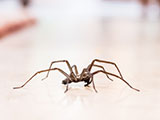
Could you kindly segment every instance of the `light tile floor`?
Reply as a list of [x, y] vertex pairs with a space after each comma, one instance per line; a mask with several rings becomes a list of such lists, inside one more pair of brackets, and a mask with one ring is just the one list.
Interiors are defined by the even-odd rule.
[[[160, 80], [160, 33], [159, 20], [134, 19], [123, 17], [115, 17], [95, 16], [76, 18], [58, 17], [50, 19], [41, 18], [38, 25], [33, 27], [11, 35], [0, 40], [0, 92], [0, 118], [4, 120], [54, 120], [83, 120], [98, 120], [96, 119], [104, 120], [108, 119], [113, 120], [152, 120], [160, 120], [159, 110], [160, 112]], [[76, 64], [81, 72], [82, 68], [87, 66], [94, 58], [98, 58], [116, 62], [120, 69], [125, 79], [133, 86], [141, 90], [141, 92], [137, 92], [131, 89], [124, 83], [118, 79], [114, 78], [114, 83], [106, 79], [105, 75], [100, 74], [94, 77], [98, 93], [95, 93], [92, 87], [86, 88], [83, 87], [83, 83], [77, 84], [71, 84], [68, 92], [64, 94], [65, 87], [60, 83], [64, 78], [59, 72], [52, 72], [49, 77], [49, 78], [44, 81], [40, 80], [47, 74], [41, 74], [36, 77], [26, 86], [22, 89], [17, 90], [13, 90], [12, 87], [21, 85], [32, 75], [39, 70], [48, 68], [51, 61], [61, 59], [68, 59], [71, 64]], [[116, 73], [114, 67], [105, 65], [105, 68], [109, 71]], [[60, 67], [67, 72], [67, 67], [63, 64], [58, 64], [57, 67]]]

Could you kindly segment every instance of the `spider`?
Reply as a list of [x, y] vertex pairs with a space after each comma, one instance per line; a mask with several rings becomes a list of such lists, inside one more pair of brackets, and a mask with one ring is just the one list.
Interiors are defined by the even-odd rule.
[[[85, 84], [84, 86], [86, 87], [90, 85], [92, 82], [93, 86], [93, 90], [94, 88], [95, 92], [97, 92], [93, 78], [93, 76], [97, 74], [98, 73], [104, 73], [109, 80], [113, 81], [114, 80], [109, 77], [111, 76], [115, 77], [121, 80], [127, 84], [130, 88], [139, 92], [140, 90], [137, 89], [132, 87], [126, 80], [125, 81], [119, 69], [115, 63], [113, 62], [112, 62], [98, 59], [94, 59], [87, 67], [82, 70], [81, 74], [78, 73], [78, 70], [76, 65], [74, 65], [71, 67], [70, 63], [66, 60], [60, 60], [51, 62], [49, 69], [39, 71], [34, 74], [34, 75], [30, 77], [30, 79], [25, 82], [22, 86], [18, 87], [14, 87], [13, 89], [18, 89], [23, 87], [37, 75], [44, 72], [48, 72], [47, 73], [46, 77], [41, 80], [43, 80], [47, 78], [49, 74], [50, 71], [54, 71], [56, 70], [63, 74], [63, 75], [67, 78], [62, 81], [62, 84], [66, 85], [66, 90], [64, 92], [65, 94], [68, 90], [69, 84], [73, 82], [75, 83], [80, 82], [84, 82]], [[114, 65], [117, 70], [119, 74], [119, 75], [114, 74], [106, 71], [103, 66], [99, 65], [96, 65], [95, 62], [104, 63]], [[70, 73], [71, 74], [68, 74], [61, 69], [59, 68], [52, 68], [52, 65], [55, 63], [61, 63], [59, 62], [66, 63], [69, 69]], [[91, 73], [91, 69], [94, 67], [96, 67], [102, 69]]]

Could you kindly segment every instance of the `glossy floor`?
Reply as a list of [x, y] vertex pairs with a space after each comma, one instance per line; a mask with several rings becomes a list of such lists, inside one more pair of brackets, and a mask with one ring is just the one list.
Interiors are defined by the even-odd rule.
[[[0, 56], [1, 60], [0, 65], [0, 118], [4, 120], [65, 120], [63, 119], [70, 120], [98, 120], [96, 119], [105, 120], [107, 119], [112, 120], [136, 120], [160, 120], [159, 110], [160, 112], [160, 80], [160, 52], [160, 22], [157, 18], [153, 20], [147, 19], [124, 17], [114, 17], [91, 15], [73, 17], [60, 16], [45, 18], [39, 15], [39, 23], [31, 28], [26, 29], [13, 34], [0, 40]], [[52, 72], [47, 80], [41, 82], [41, 79], [45, 77], [45, 73], [41, 74], [36, 77], [22, 89], [14, 90], [11, 88], [21, 85], [37, 71], [48, 68], [52, 60], [67, 59], [72, 65], [76, 64], [80, 71], [89, 64], [95, 58], [103, 59], [116, 62], [120, 69], [125, 79], [133, 86], [141, 90], [141, 92], [137, 92], [131, 89], [124, 83], [120, 80], [115, 78], [113, 82], [109, 81], [104, 74], [95, 75], [94, 79], [98, 93], [95, 93], [92, 87], [84, 88], [83, 83], [77, 84], [70, 84], [68, 92], [64, 94], [65, 87], [60, 83], [64, 78], [64, 76], [57, 72]], [[113, 66], [103, 64], [108, 71], [117, 73]], [[64, 63], [55, 65], [56, 66], [61, 68], [68, 73], [68, 69]]]

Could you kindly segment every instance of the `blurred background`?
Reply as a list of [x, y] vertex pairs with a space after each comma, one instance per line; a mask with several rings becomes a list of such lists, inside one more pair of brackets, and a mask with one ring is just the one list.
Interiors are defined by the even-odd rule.
[[[159, 120], [160, 102], [160, 40], [160, 0], [0, 0], [0, 89], [0, 118], [4, 120], [54, 120], [74, 119], [79, 120], [85, 119], [88, 120], [94, 120], [99, 119], [104, 120], [108, 119], [113, 120], [152, 120]], [[43, 69], [47, 69], [52, 61], [66, 59], [72, 64], [76, 64], [80, 72], [96, 58], [115, 62], [120, 69], [125, 79], [133, 86], [141, 90], [141, 92], [137, 92], [131, 89], [124, 83], [115, 77], [113, 82], [108, 81], [105, 75], [101, 74], [95, 76], [94, 79], [98, 93], [95, 93], [92, 87], [84, 88], [83, 83], [77, 84], [71, 84], [68, 92], [64, 94], [65, 87], [60, 83], [65, 77], [58, 72], [54, 72], [44, 81], [40, 81], [46, 74], [44, 73], [35, 77], [31, 82], [22, 89], [14, 90], [11, 88], [21, 85], [32, 75], [36, 72]], [[117, 74], [116, 70], [113, 66], [103, 64], [107, 71]], [[54, 66], [58, 67], [69, 73], [68, 69], [64, 63], [59, 63]]]

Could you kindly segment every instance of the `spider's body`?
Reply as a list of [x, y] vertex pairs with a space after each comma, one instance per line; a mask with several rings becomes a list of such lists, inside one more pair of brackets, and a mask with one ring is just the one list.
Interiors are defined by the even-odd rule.
[[[66, 85], [68, 80], [68, 84], [72, 83], [72, 82], [76, 83], [80, 82], [84, 82], [88, 84], [89, 86], [90, 82], [90, 77], [87, 77], [82, 79], [78, 78], [75, 80], [76, 79], [71, 79], [71, 80], [67, 78], [66, 79], [62, 81], [62, 84]], [[86, 84], [85, 85], [86, 87]]]
[[[140, 91], [137, 89], [132, 87], [128, 82], [124, 80], [122, 75], [119, 69], [115, 63], [107, 61], [96, 59], [92, 61], [91, 64], [88, 65], [88, 67], [83, 69], [81, 74], [78, 73], [78, 70], [76, 65], [73, 65], [72, 68], [67, 60], [63, 60], [53, 61], [50, 66], [49, 69], [43, 70], [37, 72], [27, 81], [21, 86], [19, 87], [14, 87], [14, 89], [18, 89], [23, 87], [34, 77], [38, 74], [43, 72], [47, 72], [47, 73], [46, 77], [41, 80], [43, 80], [47, 78], [49, 74], [50, 71], [54, 71], [57, 70], [61, 73], [66, 77], [66, 79], [62, 81], [62, 84], [66, 85], [66, 89], [65, 92], [69, 91], [68, 90], [68, 85], [73, 82], [75, 83], [79, 82], [83, 82], [85, 83], [85, 87], [92, 83], [93, 85], [94, 90], [97, 92], [97, 90], [96, 90], [93, 78], [94, 75], [98, 73], [104, 73], [107, 77], [109, 80], [114, 81], [109, 77], [112, 76], [118, 78], [124, 82], [131, 88], [137, 91]], [[106, 71], [104, 67], [100, 65], [96, 65], [95, 62], [105, 63], [110, 64], [115, 66], [119, 74], [119, 75], [114, 74]], [[52, 66], [54, 63], [58, 63], [61, 62], [65, 62], [67, 65], [70, 71], [70, 74], [68, 74], [59, 68], [52, 68]], [[101, 69], [102, 70], [98, 70], [94, 72], [91, 72], [92, 67], [97, 67]]]
[[83, 82], [87, 83], [83, 86], [88, 86], [91, 82], [91, 76], [90, 78], [91, 74], [86, 70], [88, 69], [83, 69], [82, 73], [79, 75], [79, 74], [75, 76], [74, 76], [71, 74], [70, 76], [71, 80], [67, 78], [66, 79], [62, 81], [62, 84], [66, 85], [68, 81], [68, 84], [74, 82], [75, 83], [79, 82]]

